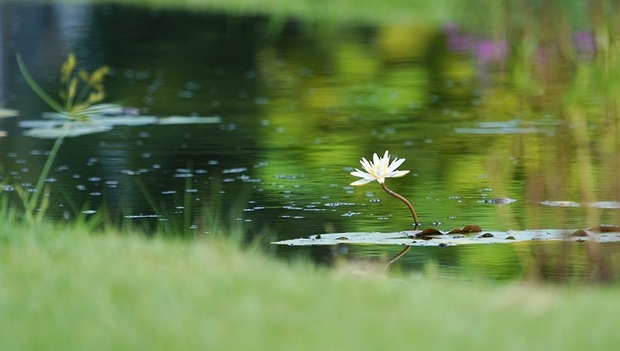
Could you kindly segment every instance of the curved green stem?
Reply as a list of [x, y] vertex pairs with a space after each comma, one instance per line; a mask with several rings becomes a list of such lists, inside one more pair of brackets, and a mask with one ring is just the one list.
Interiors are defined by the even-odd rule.
[[414, 220], [415, 228], [416, 229], [418, 228], [419, 224], [418, 218], [415, 210], [412, 204], [404, 197], [388, 188], [387, 187], [384, 183], [381, 183], [381, 188], [389, 194], [397, 198], [406, 204], [410, 211]]
[[404, 256], [412, 247], [411, 245], [407, 245], [404, 249], [389, 261], [386, 266], [385, 269], [387, 269], [395, 262]]

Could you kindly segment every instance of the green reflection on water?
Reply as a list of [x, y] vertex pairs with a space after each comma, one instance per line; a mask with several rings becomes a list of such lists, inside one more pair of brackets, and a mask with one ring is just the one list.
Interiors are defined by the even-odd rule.
[[[231, 181], [222, 185], [228, 205], [246, 184], [234, 176], [220, 176], [224, 169], [248, 168], [242, 175], [261, 181], [252, 184], [255, 210], [246, 214], [248, 219], [275, 229], [279, 240], [330, 231], [394, 231], [412, 228], [408, 210], [373, 183], [354, 189], [347, 185], [355, 179], [348, 174], [361, 158], [387, 150], [407, 160], [401, 168], [412, 170], [407, 177], [388, 180], [390, 187], [412, 200], [425, 227], [440, 221], [442, 230], [474, 223], [493, 230], [585, 227], [602, 223], [619, 224], [620, 210], [588, 206], [599, 201], [620, 201], [620, 171], [618, 113], [620, 101], [617, 22], [596, 5], [607, 2], [594, 2], [588, 13], [575, 4], [566, 10], [510, 2], [462, 11], [461, 26], [434, 22], [412, 21], [365, 26], [343, 21], [323, 27], [290, 21], [274, 30], [269, 18], [217, 15], [191, 16], [183, 12], [152, 13], [134, 9], [112, 7], [92, 12], [91, 29], [74, 46], [117, 70], [110, 83], [111, 98], [158, 115], [220, 115], [225, 122], [219, 127], [122, 129], [108, 135], [69, 141], [72, 153], [58, 158], [76, 169], [95, 153], [101, 156], [94, 174], [116, 174], [123, 168], [146, 168], [155, 193], [173, 188], [182, 191], [186, 179], [172, 179], [173, 170], [191, 165], [206, 172], [194, 178], [196, 208], [208, 200], [211, 182], [229, 177]], [[46, 148], [38, 142], [8, 138], [6, 143], [27, 154], [31, 148]], [[582, 207], [545, 206], [543, 201], [573, 201]], [[518, 201], [504, 206], [487, 202], [494, 198], [512, 198]], [[124, 193], [136, 194], [135, 186], [123, 184]], [[513, 257], [501, 247], [495, 257]], [[473, 29], [467, 21], [481, 24]]]

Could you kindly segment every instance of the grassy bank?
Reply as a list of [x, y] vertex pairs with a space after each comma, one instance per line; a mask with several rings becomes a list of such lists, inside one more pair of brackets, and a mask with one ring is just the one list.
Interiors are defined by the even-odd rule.
[[[469, 25], [478, 30], [483, 28], [488, 31], [497, 30], [497, 26], [509, 21], [527, 25], [534, 18], [550, 15], [566, 15], [572, 25], [581, 26], [589, 21], [588, 15], [593, 9], [607, 11], [614, 14], [616, 4], [610, 0], [596, 0], [588, 3], [580, 0], [566, 0], [561, 2], [509, 0], [496, 1], [490, 0], [477, 1], [459, 0], [437, 0], [433, 1], [415, 0], [391, 0], [379, 2], [368, 0], [339, 0], [327, 1], [305, 0], [182, 0], [175, 1], [161, 0], [95, 0], [99, 3], [112, 3], [133, 6], [146, 6], [158, 9], [201, 11], [219, 11], [231, 14], [258, 15], [267, 15], [277, 20], [287, 18], [320, 23], [331, 22], [355, 22], [369, 24], [380, 24], [405, 22], [410, 23], [415, 22], [444, 24], [448, 22], [457, 22]], [[59, 2], [83, 4], [82, 0], [60, 0]]]
[[289, 17], [313, 21], [354, 21], [368, 23], [379, 23], [389, 21], [406, 21], [443, 22], [454, 12], [449, 10], [455, 6], [465, 6], [465, 2], [458, 0], [447, 1], [393, 0], [380, 3], [368, 0], [355, 1], [351, 0], [325, 1], [299, 0], [241, 0], [237, 1], [217, 0], [188, 0], [178, 1], [156, 0], [101, 0], [102, 3], [113, 3], [144, 6], [167, 9], [179, 9], [221, 11], [232, 13], [267, 15], [278, 17]]
[[561, 349], [565, 350], [610, 349], [620, 342], [615, 326], [620, 322], [620, 309], [615, 288], [533, 286], [514, 283], [504, 285], [385, 275], [377, 272], [361, 276], [350, 272], [350, 267], [329, 271], [318, 270], [304, 263], [290, 265], [274, 261], [259, 253], [239, 249], [236, 245], [219, 240], [188, 241], [167, 239], [147, 239], [141, 236], [115, 233], [87, 234], [77, 229], [41, 225], [29, 227], [4, 222], [0, 227], [0, 335], [3, 349], [125, 350], [192, 349], [220, 350], [283, 349], [289, 350], [346, 349], [477, 349], [486, 350]]

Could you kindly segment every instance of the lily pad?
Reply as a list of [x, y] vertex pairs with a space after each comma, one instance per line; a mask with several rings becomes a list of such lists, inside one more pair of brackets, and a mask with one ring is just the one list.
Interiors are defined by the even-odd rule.
[[61, 136], [70, 137], [74, 137], [84, 135], [97, 133], [104, 132], [111, 130], [113, 126], [105, 125], [75, 125], [68, 128], [64, 131], [63, 128], [35, 128], [24, 132], [24, 135], [37, 138], [46, 139], [55, 139]]
[[471, 232], [471, 234], [455, 233], [443, 233], [437, 230], [419, 230], [396, 232], [391, 233], [367, 232], [335, 233], [315, 235], [305, 238], [301, 238], [272, 242], [272, 244], [294, 246], [322, 246], [336, 245], [345, 243], [362, 245], [366, 244], [379, 245], [420, 246], [452, 246], [474, 244], [490, 244], [511, 243], [533, 241], [583, 241], [606, 242], [620, 242], [620, 227], [597, 227], [585, 229], [551, 229], [495, 231]]
[[94, 123], [103, 125], [118, 126], [137, 126], [142, 125], [155, 124], [158, 122], [158, 118], [154, 116], [148, 116], [141, 115], [137, 116], [112, 116], [98, 117], [91, 120]]
[[551, 133], [552, 131], [551, 127], [559, 124], [559, 122], [546, 120], [534, 121], [525, 121], [514, 119], [515, 120], [491, 122], [481, 122], [470, 128], [455, 128], [454, 132], [461, 134], [478, 134], [487, 135], [496, 134], [500, 135], [507, 134], [523, 134], [546, 133]]
[[[95, 118], [101, 116], [105, 116], [136, 115], [136, 113], [125, 113], [128, 109], [121, 105], [115, 104], [104, 103], [100, 104], [93, 105], [86, 109], [81, 112], [85, 115], [87, 115], [91, 118]], [[59, 120], [66, 121], [68, 115], [64, 113], [54, 112], [43, 112], [42, 117], [46, 119]], [[134, 109], [129, 108], [129, 111], [134, 111]]]
[[65, 121], [63, 120], [27, 120], [23, 121], [20, 121], [18, 125], [22, 128], [47, 128], [47, 129], [59, 127], [63, 125]]
[[542, 201], [541, 204], [546, 206], [555, 207], [579, 207], [582, 206], [578, 203], [571, 201]]
[[163, 117], [140, 115], [138, 110], [134, 108], [129, 108], [114, 104], [100, 104], [95, 105], [88, 109], [87, 113], [89, 117], [87, 121], [70, 121], [70, 128], [63, 130], [63, 126], [67, 121], [67, 116], [61, 113], [57, 113], [47, 112], [43, 114], [44, 120], [26, 120], [19, 123], [19, 127], [30, 129], [24, 133], [24, 135], [37, 138], [50, 139], [54, 139], [63, 135], [66, 137], [72, 137], [109, 131], [116, 126], [164, 125], [183, 124], [213, 124], [223, 122], [220, 116], [208, 116], [204, 117], [190, 116], [177, 116]]
[[17, 110], [1, 108], [0, 106], [0, 118], [14, 117], [19, 115], [19, 113]]
[[541, 204], [546, 206], [555, 207], [590, 207], [604, 209], [620, 209], [620, 201], [605, 201], [586, 203], [582, 204], [571, 201], [542, 201]]
[[158, 124], [168, 125], [171, 124], [214, 124], [221, 123], [222, 121], [221, 117], [217, 116], [198, 117], [190, 116], [172, 116], [159, 119]]

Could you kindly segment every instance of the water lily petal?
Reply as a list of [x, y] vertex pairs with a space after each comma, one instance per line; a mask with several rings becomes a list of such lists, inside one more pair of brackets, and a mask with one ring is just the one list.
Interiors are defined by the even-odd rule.
[[395, 170], [402, 165], [402, 163], [406, 160], [403, 158], [400, 159], [395, 159], [389, 166], [387, 172], [388, 170], [388, 174], [389, 173]]
[[386, 150], [384, 154], [383, 159], [386, 163], [389, 161], [390, 156], [388, 150]]
[[373, 168], [371, 164], [367, 159], [363, 158], [362, 159], [360, 162], [365, 171], [368, 171], [366, 172], [371, 173]]
[[374, 178], [371, 174], [361, 171], [357, 169], [355, 169], [357, 170], [350, 173], [350, 174], [357, 177], [366, 178]]
[[353, 186], [357, 186], [366, 184], [371, 182], [375, 180], [376, 179], [372, 179], [364, 178], [351, 183], [350, 185]]
[[378, 153], [374, 153], [373, 156], [373, 164], [376, 166], [382, 164], [383, 160], [384, 159], [380, 159], [378, 155], [376, 154]]
[[352, 185], [361, 185], [366, 184], [375, 180], [382, 184], [384, 183], [386, 178], [401, 177], [409, 173], [409, 170], [398, 171], [397, 168], [402, 165], [405, 160], [404, 158], [395, 158], [390, 164], [390, 155], [387, 149], [381, 158], [377, 153], [373, 153], [372, 162], [363, 157], [360, 162], [361, 165], [364, 171], [356, 168], [354, 172], [349, 173], [356, 177], [360, 177], [361, 179], [350, 184]]
[[385, 177], [389, 178], [392, 178], [401, 177], [409, 173], [411, 171], [407, 170], [402, 170], [404, 171], [394, 171], [390, 173]]

